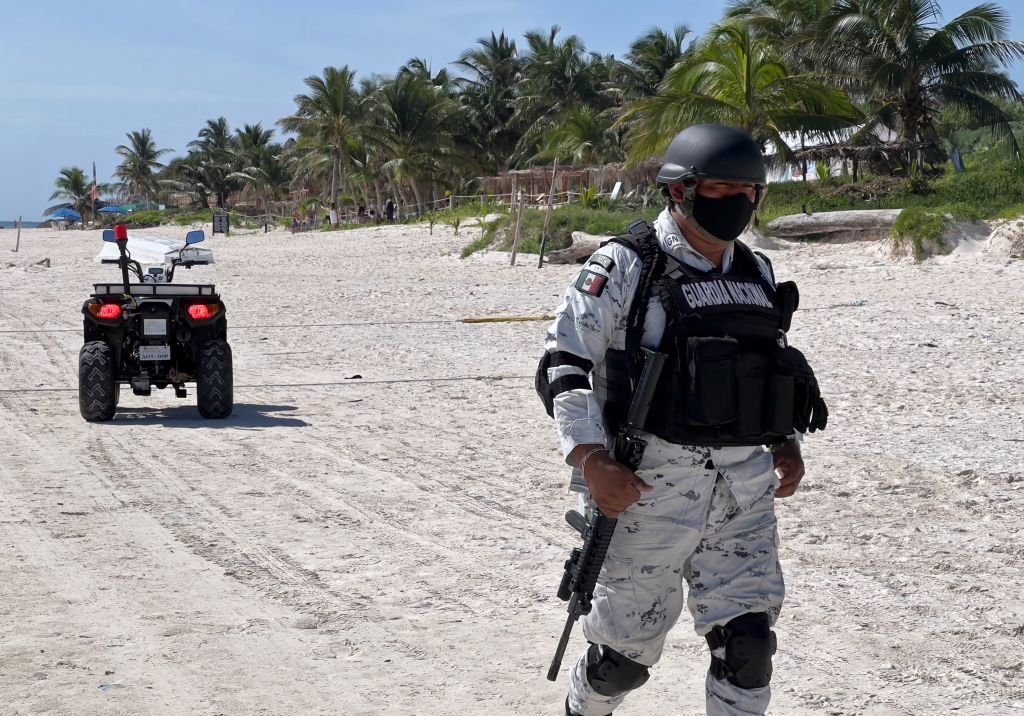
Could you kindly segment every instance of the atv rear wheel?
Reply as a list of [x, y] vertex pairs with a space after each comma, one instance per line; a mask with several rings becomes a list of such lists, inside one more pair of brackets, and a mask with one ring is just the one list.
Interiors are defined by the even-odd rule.
[[232, 357], [230, 345], [224, 340], [210, 340], [204, 344], [200, 352], [196, 375], [197, 391], [197, 404], [199, 412], [204, 418], [227, 418], [233, 411], [233, 380]]
[[114, 416], [117, 404], [118, 392], [115, 380], [116, 372], [113, 349], [103, 341], [90, 341], [81, 348], [79, 358], [79, 389], [80, 411], [83, 418], [89, 422], [110, 420]]

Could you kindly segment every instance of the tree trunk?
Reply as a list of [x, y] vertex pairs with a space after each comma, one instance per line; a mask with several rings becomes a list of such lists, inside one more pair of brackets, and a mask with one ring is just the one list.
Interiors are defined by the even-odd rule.
[[[340, 158], [337, 153], [336, 153], [333, 159], [333, 165], [331, 183], [330, 200], [336, 207], [338, 200], [338, 191], [340, 163]], [[340, 148], [336, 148], [336, 152], [340, 152]]]
[[840, 232], [889, 230], [895, 223], [903, 209], [884, 209], [880, 210], [861, 210], [820, 212], [810, 215], [800, 214], [778, 217], [767, 224], [765, 234], [776, 237], [797, 237]]
[[[807, 179], [807, 161], [805, 157], [801, 159], [802, 179], [806, 185]], [[802, 129], [800, 133], [801, 146], [801, 150], [805, 150], [805, 134]]]
[[608, 240], [609, 236], [598, 236], [590, 235], [580, 231], [573, 231], [572, 236], [572, 244], [567, 248], [550, 252], [546, 255], [545, 259], [548, 263], [563, 264], [576, 263], [585, 259], [595, 252], [603, 242]]
[[373, 186], [376, 200], [376, 204], [378, 212], [378, 216], [380, 216], [383, 210], [384, 202], [382, 196], [382, 188], [383, 182], [379, 177], [374, 180]]
[[414, 177], [410, 175], [409, 181], [415, 200], [417, 208], [417, 211], [421, 216], [424, 212], [424, 206], [418, 185]]

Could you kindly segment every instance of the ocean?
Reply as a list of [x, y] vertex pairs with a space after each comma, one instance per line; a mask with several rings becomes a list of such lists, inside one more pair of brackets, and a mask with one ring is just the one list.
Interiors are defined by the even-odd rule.
[[[0, 220], [0, 229], [16, 228], [16, 220], [7, 221]], [[22, 228], [28, 229], [31, 228], [37, 228], [41, 222], [37, 221], [33, 221], [23, 220], [22, 224]]]

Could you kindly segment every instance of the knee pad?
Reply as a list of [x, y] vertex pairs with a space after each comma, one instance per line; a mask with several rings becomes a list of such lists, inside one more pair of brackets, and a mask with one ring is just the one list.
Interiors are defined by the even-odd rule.
[[587, 654], [586, 678], [590, 685], [598, 694], [608, 697], [615, 697], [642, 686], [649, 679], [649, 668], [628, 658], [607, 646], [591, 644]]
[[771, 631], [768, 615], [764, 613], [748, 613], [735, 618], [724, 626], [715, 626], [705, 637], [712, 652], [711, 674], [718, 679], [726, 679], [739, 688], [746, 689], [760, 688], [769, 685], [772, 673], [772, 658], [777, 648], [776, 635]]

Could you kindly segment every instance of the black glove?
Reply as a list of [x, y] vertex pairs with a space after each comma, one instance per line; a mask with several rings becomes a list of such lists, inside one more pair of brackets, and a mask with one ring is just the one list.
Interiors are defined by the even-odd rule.
[[794, 379], [794, 428], [803, 433], [824, 430], [827, 424], [828, 414], [827, 405], [821, 396], [818, 384], [813, 371], [800, 351], [792, 347], [786, 347], [780, 352], [779, 359], [785, 373], [792, 375]]

